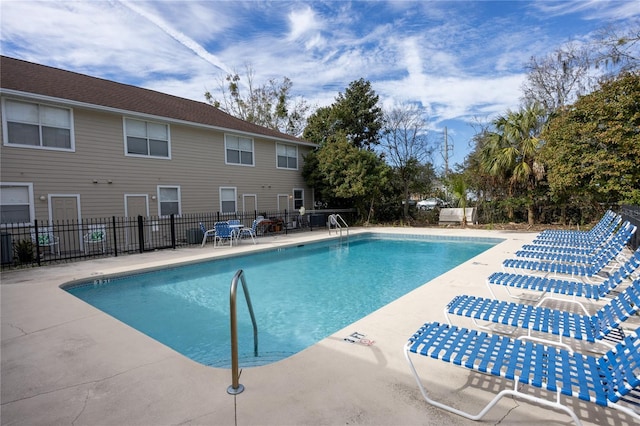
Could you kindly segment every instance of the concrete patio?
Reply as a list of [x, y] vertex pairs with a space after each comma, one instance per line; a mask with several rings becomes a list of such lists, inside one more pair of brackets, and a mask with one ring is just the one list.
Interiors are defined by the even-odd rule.
[[[67, 282], [230, 255], [330, 237], [325, 230], [285, 236], [259, 238], [258, 245], [244, 243], [234, 248], [187, 248], [4, 272], [1, 276], [1, 425], [14, 425], [400, 425], [426, 425], [531, 424], [566, 425], [572, 422], [566, 414], [513, 398], [505, 398], [480, 422], [473, 422], [428, 405], [422, 397], [401, 351], [407, 339], [426, 321], [444, 321], [443, 308], [450, 299], [461, 293], [490, 297], [484, 279], [521, 246], [532, 241], [536, 234], [451, 228], [370, 228], [350, 230], [400, 233], [504, 238], [503, 242], [292, 357], [270, 365], [244, 369], [240, 381], [247, 389], [235, 397], [226, 393], [231, 381], [230, 370], [202, 366], [61, 290], [59, 286]], [[434, 360], [425, 360], [433, 397], [467, 411], [477, 412], [502, 388], [511, 384], [504, 380], [481, 375]], [[573, 398], [563, 400], [586, 425], [632, 425], [634, 420], [622, 413]], [[375, 342], [370, 346], [347, 343], [342, 339], [357, 330]], [[457, 323], [466, 326], [471, 324], [461, 319]], [[428, 265], [411, 265], [414, 269]]]

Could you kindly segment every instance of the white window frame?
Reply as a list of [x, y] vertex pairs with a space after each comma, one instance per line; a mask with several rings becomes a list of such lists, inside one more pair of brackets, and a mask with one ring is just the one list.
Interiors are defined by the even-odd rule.
[[[289, 144], [280, 143], [276, 143], [276, 168], [280, 169], [289, 170], [298, 170], [298, 146]], [[287, 166], [283, 167], [279, 165], [279, 158], [282, 156], [279, 154], [279, 150], [281, 147], [285, 149], [285, 154], [284, 156], [287, 160]], [[296, 166], [294, 167], [289, 167], [289, 158], [295, 158]], [[288, 149], [295, 149], [295, 156], [288, 155]]]
[[[293, 206], [292, 206], [294, 210], [299, 210], [300, 207], [304, 206], [304, 189], [302, 188], [293, 188], [292, 195], [293, 193]], [[301, 193], [301, 198], [296, 198], [296, 191], [300, 191]], [[300, 206], [296, 207], [297, 200], [298, 201], [300, 201]]]
[[[219, 187], [220, 212], [223, 213], [234, 213], [238, 211], [237, 187]], [[227, 190], [232, 190], [234, 195], [233, 194], [234, 200], [233, 198], [234, 206], [234, 210], [230, 211], [223, 209], [223, 202], [228, 202], [232, 200], [223, 199], [223, 191], [229, 191]]]
[[[33, 149], [51, 150], [56, 151], [75, 152], [75, 141], [74, 120], [73, 109], [59, 106], [17, 99], [3, 98], [2, 99], [2, 120], [3, 142], [5, 146]], [[24, 122], [24, 124], [38, 125], [39, 141], [39, 145], [34, 145], [17, 143], [9, 141], [8, 122], [8, 113], [6, 101], [34, 105], [38, 108], [38, 123], [29, 122]], [[69, 123], [69, 127], [55, 127], [57, 128], [64, 129], [69, 131], [69, 138], [70, 147], [52, 147], [43, 145], [43, 127], [48, 127], [44, 125], [43, 108], [49, 108], [61, 110], [68, 112]]]
[[[255, 144], [254, 139], [249, 137], [230, 134], [225, 134], [225, 164], [230, 165], [250, 167], [254, 167], [256, 162], [255, 153]], [[242, 150], [239, 145], [241, 139], [251, 142], [251, 151]], [[239, 162], [234, 162], [229, 160], [229, 150], [238, 151], [238, 156]], [[251, 152], [251, 163], [242, 163], [242, 152]], [[228, 146], [233, 142], [237, 142], [238, 146], [237, 149]], [[233, 138], [238, 140], [230, 140]]]
[[[156, 121], [144, 120], [131, 117], [123, 117], [124, 150], [125, 157], [126, 156], [141, 158], [149, 158], [167, 160], [171, 160], [171, 130], [169, 124]], [[145, 127], [145, 134], [144, 138], [146, 141], [147, 154], [133, 153], [129, 153], [128, 139], [130, 135], [128, 134], [128, 122], [135, 122], [144, 123]], [[150, 154], [150, 140], [148, 128], [149, 128], [149, 124], [160, 126], [164, 126], [166, 129], [167, 156], [153, 155]], [[133, 137], [143, 138], [142, 135], [138, 136], [131, 135]]]
[[[171, 214], [163, 214], [161, 206], [162, 202], [178, 202], [178, 211], [175, 216], [181, 216], [181, 190], [180, 186], [174, 185], [157, 185], [157, 200], [158, 216], [163, 217], [169, 217]], [[162, 200], [161, 189], [177, 189], [177, 200]]]
[[[0, 192], [6, 187], [23, 187], [27, 188], [28, 195], [29, 211], [29, 222], [20, 222], [17, 224], [24, 225], [33, 225], [35, 217], [35, 210], [33, 190], [33, 183], [17, 182], [0, 182]], [[0, 223], [0, 227], [6, 227], [10, 223]], [[8, 204], [6, 205], [21, 205], [23, 204]], [[0, 204], [2, 201], [0, 197]]]

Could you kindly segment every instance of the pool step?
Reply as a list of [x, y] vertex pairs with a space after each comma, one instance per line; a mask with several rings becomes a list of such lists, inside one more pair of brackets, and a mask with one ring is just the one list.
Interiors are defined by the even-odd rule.
[[[294, 355], [294, 352], [280, 352], [276, 351], [272, 352], [260, 353], [258, 357], [250, 355], [239, 356], [239, 368], [246, 368], [262, 366], [282, 360], [290, 356]], [[221, 360], [217, 360], [207, 363], [208, 366], [219, 368], [231, 368], [231, 359], [223, 359]]]

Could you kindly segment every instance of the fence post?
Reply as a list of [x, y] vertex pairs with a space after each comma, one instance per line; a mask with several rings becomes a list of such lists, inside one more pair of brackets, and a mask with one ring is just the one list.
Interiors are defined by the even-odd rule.
[[172, 248], [175, 249], [176, 247], [176, 237], [175, 222], [175, 218], [174, 214], [171, 214], [170, 216], [171, 232], [171, 240]]
[[36, 261], [39, 267], [40, 265], [41, 267], [40, 247], [39, 241], [40, 241], [39, 237], [39, 233], [38, 220], [34, 219], [35, 236], [36, 254]]
[[285, 229], [285, 235], [288, 235], [288, 226], [289, 222], [288, 217], [288, 211], [286, 208], [284, 212], [285, 220], [285, 221], [283, 225]]
[[116, 217], [114, 216], [112, 216], [112, 223], [113, 235], [113, 239], [114, 245], [113, 243], [114, 255], [116, 257], [118, 256], [117, 243], [117, 238], [116, 221]]
[[139, 251], [140, 253], [144, 253], [144, 223], [142, 215], [138, 215], [138, 231]]

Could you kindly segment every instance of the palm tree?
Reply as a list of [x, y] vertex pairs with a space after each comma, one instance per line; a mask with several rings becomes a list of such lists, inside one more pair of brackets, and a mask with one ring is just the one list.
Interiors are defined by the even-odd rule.
[[507, 114], [496, 118], [492, 123], [495, 128], [495, 132], [490, 132], [487, 136], [483, 152], [483, 165], [486, 171], [495, 176], [501, 176], [507, 179], [509, 183], [509, 196], [512, 196], [519, 187], [524, 187], [528, 201], [527, 205], [529, 226], [535, 224], [534, 191], [538, 183], [544, 177], [544, 167], [537, 159], [542, 143], [539, 137], [545, 122], [545, 113], [543, 108], [537, 104], [532, 104], [515, 112], [507, 110]]
[[451, 178], [450, 183], [450, 188], [453, 194], [458, 200], [458, 206], [463, 209], [462, 222], [462, 226], [464, 229], [467, 225], [466, 210], [466, 205], [467, 185], [464, 176], [460, 174], [456, 174]]

